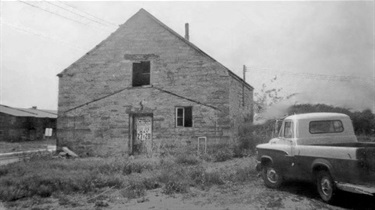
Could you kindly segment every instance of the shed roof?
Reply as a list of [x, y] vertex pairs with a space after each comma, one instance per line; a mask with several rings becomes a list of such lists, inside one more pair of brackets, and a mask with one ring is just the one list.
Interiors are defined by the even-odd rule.
[[0, 104], [0, 113], [2, 113], [18, 117], [26, 117], [45, 118], [57, 118], [57, 111], [53, 110], [44, 110], [32, 108], [16, 108], [3, 105]]

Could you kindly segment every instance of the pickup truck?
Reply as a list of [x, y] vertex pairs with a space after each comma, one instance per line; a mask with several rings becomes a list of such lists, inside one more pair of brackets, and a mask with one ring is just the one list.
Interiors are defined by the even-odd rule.
[[338, 190], [371, 195], [375, 195], [375, 143], [358, 142], [353, 130], [351, 119], [346, 114], [332, 113], [308, 113], [289, 116], [283, 120], [277, 137], [272, 139], [268, 143], [257, 145], [257, 164], [256, 168], [260, 172], [266, 186], [270, 188], [277, 188], [287, 179], [311, 181], [316, 184], [318, 193], [324, 202], [331, 203], [336, 199]]

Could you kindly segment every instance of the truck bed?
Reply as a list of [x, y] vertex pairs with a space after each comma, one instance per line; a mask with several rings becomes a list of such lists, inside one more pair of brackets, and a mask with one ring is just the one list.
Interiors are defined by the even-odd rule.
[[312, 146], [317, 146], [336, 147], [340, 147], [355, 148], [356, 150], [356, 159], [360, 161], [361, 168], [363, 169], [363, 173], [362, 177], [364, 181], [375, 183], [375, 143], [373, 142], [357, 142], [353, 143], [348, 143], [326, 144], [315, 144]]
[[375, 148], [375, 142], [357, 142], [353, 143], [343, 143], [327, 144], [313, 144], [311, 145], [318, 146], [322, 146], [345, 147], [349, 147], [366, 148]]

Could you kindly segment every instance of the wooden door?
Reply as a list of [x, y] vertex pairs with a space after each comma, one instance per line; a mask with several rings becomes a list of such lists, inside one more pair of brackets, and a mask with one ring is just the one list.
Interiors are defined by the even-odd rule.
[[150, 155], [152, 152], [152, 116], [147, 115], [149, 116], [135, 116], [134, 119], [134, 125], [133, 146], [133, 153], [137, 154], [145, 154]]

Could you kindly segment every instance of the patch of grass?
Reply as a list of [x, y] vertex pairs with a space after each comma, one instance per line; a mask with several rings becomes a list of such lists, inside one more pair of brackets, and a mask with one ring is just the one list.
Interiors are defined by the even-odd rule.
[[232, 150], [230, 148], [226, 147], [221, 149], [220, 149], [216, 151], [213, 155], [215, 163], [216, 162], [222, 162], [232, 159], [234, 155]]
[[200, 163], [201, 161], [201, 160], [197, 155], [189, 154], [179, 154], [181, 155], [177, 155], [176, 160], [175, 160], [177, 164], [192, 165], [196, 165]]
[[164, 184], [163, 191], [165, 194], [182, 193], [186, 193], [188, 190], [189, 185], [190, 181], [188, 174], [188, 170], [187, 167], [181, 166], [177, 164], [172, 164], [174, 165], [169, 165], [162, 168], [159, 175], [158, 176], [158, 180], [159, 182]]
[[221, 172], [215, 171], [211, 171], [209, 172], [205, 170], [206, 169], [201, 166], [199, 166], [194, 168], [189, 172], [189, 176], [192, 182], [195, 186], [198, 186], [203, 188], [212, 186], [213, 185], [221, 185], [225, 183], [223, 178], [220, 173]]
[[[44, 197], [48, 197], [57, 192], [62, 192], [68, 194], [74, 192], [87, 192], [94, 191], [101, 188], [108, 187], [121, 188], [127, 185], [127, 178], [123, 175], [128, 175], [134, 173], [139, 173], [152, 170], [157, 167], [157, 163], [149, 160], [142, 160], [126, 161], [118, 159], [103, 159], [97, 158], [69, 160], [54, 159], [50, 158], [40, 159], [35, 158], [31, 161], [17, 163], [0, 167], [0, 199], [3, 201], [11, 201], [26, 197], [39, 196]], [[146, 186], [153, 186], [152, 182], [148, 181]]]
[[184, 193], [188, 192], [188, 186], [189, 186], [187, 182], [183, 180], [179, 180], [175, 179], [177, 180], [171, 180], [167, 182], [163, 190], [163, 194], [164, 193], [168, 195], [176, 193]]
[[256, 179], [257, 177], [257, 172], [254, 167], [246, 166], [248, 167], [241, 168], [237, 168], [235, 174], [229, 179], [234, 182], [244, 182], [249, 180]]
[[132, 199], [140, 197], [145, 195], [146, 191], [146, 189], [144, 185], [140, 182], [133, 182], [135, 183], [131, 183], [130, 186], [120, 191], [121, 195], [129, 199]]
[[121, 195], [127, 198], [131, 199], [140, 197], [145, 195], [147, 189], [148, 190], [155, 189], [161, 187], [157, 174], [149, 174], [145, 175], [134, 175], [130, 176], [127, 182], [128, 184], [129, 185], [120, 191]]

